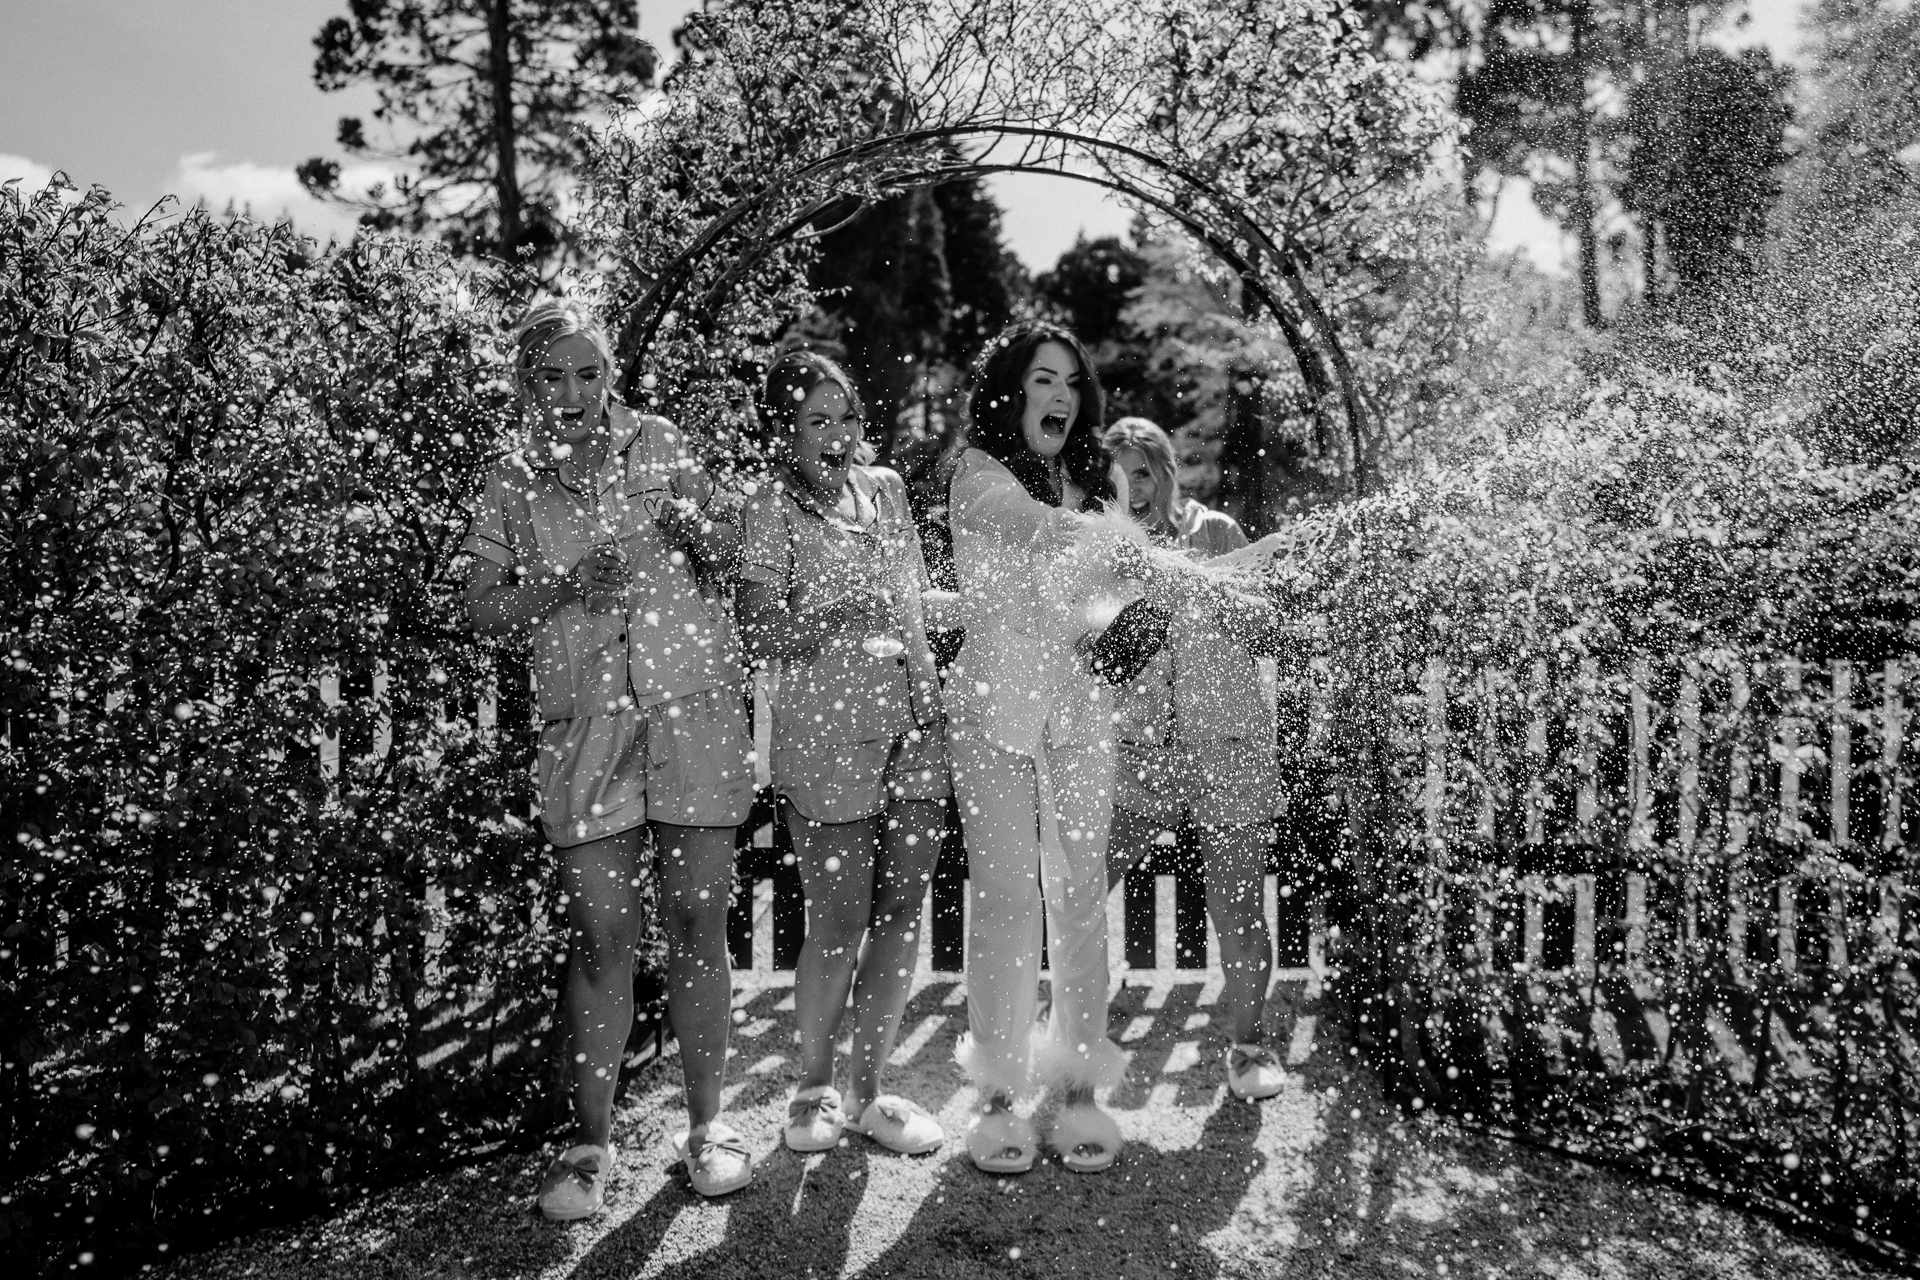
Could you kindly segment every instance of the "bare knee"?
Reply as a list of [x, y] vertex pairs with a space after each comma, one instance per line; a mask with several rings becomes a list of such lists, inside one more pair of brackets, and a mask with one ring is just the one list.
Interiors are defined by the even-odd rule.
[[866, 929], [867, 912], [861, 902], [824, 901], [813, 899], [808, 901], [807, 918], [807, 941], [816, 945], [821, 954], [831, 957], [856, 953]]
[[589, 986], [597, 990], [609, 989], [631, 980], [633, 940], [599, 928], [576, 929], [572, 940], [571, 963]]
[[725, 936], [727, 907], [727, 894], [708, 890], [693, 894], [671, 894], [661, 903], [661, 923], [670, 945], [677, 952], [697, 952], [710, 946], [722, 944]]
[[917, 920], [922, 908], [925, 884], [915, 884], [892, 887], [875, 897], [871, 913], [871, 924], [877, 928], [891, 927], [897, 929], [911, 928]]
[[1264, 918], [1257, 916], [1251, 918], [1216, 920], [1216, 931], [1224, 964], [1230, 968], [1258, 967], [1268, 961], [1270, 954]]

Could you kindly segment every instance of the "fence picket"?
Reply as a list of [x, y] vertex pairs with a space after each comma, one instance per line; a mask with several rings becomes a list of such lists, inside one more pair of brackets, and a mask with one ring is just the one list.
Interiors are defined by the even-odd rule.
[[[1803, 673], [1798, 660], [1788, 659], [1782, 665], [1783, 708], [1777, 733], [1779, 748], [1779, 796], [1774, 837], [1783, 844], [1796, 841], [1802, 813], [1800, 749], [1802, 745], [1800, 696], [1803, 691]], [[1801, 967], [1798, 942], [1799, 914], [1799, 874], [1787, 874], [1775, 886], [1774, 899], [1777, 913], [1776, 956], [1781, 972], [1796, 975]]]
[[1729, 869], [1729, 911], [1727, 949], [1730, 969], [1736, 983], [1744, 986], [1752, 984], [1751, 967], [1748, 962], [1749, 919], [1748, 856], [1748, 806], [1751, 787], [1751, 759], [1742, 730], [1746, 726], [1745, 713], [1752, 694], [1746, 665], [1736, 663], [1730, 676], [1729, 721], [1734, 729], [1729, 747], [1728, 805], [1725, 821], [1725, 853]]
[[[322, 733], [319, 756], [322, 775], [330, 779], [338, 777], [340, 770], [340, 737], [338, 723], [329, 715], [328, 722]], [[338, 669], [328, 668], [320, 674], [318, 684], [321, 703], [330, 712], [339, 707], [341, 678]]]
[[[1829, 838], [1837, 854], [1845, 858], [1851, 835], [1850, 795], [1852, 772], [1852, 666], [1844, 660], [1835, 660], [1831, 666], [1832, 710], [1829, 751]], [[1843, 973], [1847, 966], [1846, 898], [1844, 885], [1836, 879], [1827, 888], [1828, 963], [1833, 973]]]
[[[1548, 770], [1548, 728], [1546, 712], [1548, 677], [1548, 665], [1545, 657], [1538, 657], [1531, 663], [1527, 695], [1528, 723], [1527, 733], [1528, 779], [1526, 825], [1526, 843], [1536, 849], [1545, 843], [1545, 781]], [[1520, 878], [1525, 898], [1523, 937], [1523, 963], [1530, 972], [1542, 967], [1545, 951], [1545, 878], [1537, 873]]]
[[1629, 846], [1637, 851], [1651, 847], [1654, 838], [1651, 803], [1651, 711], [1649, 695], [1650, 671], [1648, 661], [1641, 656], [1632, 662], [1630, 690], [1630, 762], [1629, 775], [1630, 813]]
[[390, 679], [388, 664], [385, 659], [375, 659], [372, 676], [372, 693], [376, 710], [376, 717], [372, 745], [373, 758], [383, 761], [391, 751], [393, 739], [393, 724], [391, 706], [388, 695]]

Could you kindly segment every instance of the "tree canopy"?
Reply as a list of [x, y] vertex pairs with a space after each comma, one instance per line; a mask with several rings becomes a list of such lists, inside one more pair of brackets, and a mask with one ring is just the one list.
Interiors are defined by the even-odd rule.
[[620, 317], [628, 390], [670, 390], [725, 442], [735, 440], [743, 384], [786, 318], [812, 308], [811, 261], [850, 201], [874, 203], [908, 189], [1014, 169], [1064, 174], [1116, 190], [1148, 216], [1192, 238], [1245, 287], [1252, 309], [1278, 332], [1311, 390], [1314, 411], [1344, 423], [1337, 433], [1356, 473], [1369, 457], [1365, 407], [1336, 333], [1340, 315], [1377, 286], [1368, 272], [1408, 250], [1436, 214], [1428, 168], [1448, 120], [1431, 91], [1374, 53], [1364, 22], [1331, 0], [1263, 0], [1224, 12], [1204, 0], [1104, 0], [1084, 6], [1037, 6], [1014, 0], [865, 0], [855, 4], [736, 5], [691, 17], [700, 48], [667, 78], [662, 102], [616, 121], [595, 156], [590, 203], [597, 248], [621, 267], [609, 285], [608, 308]]
[[376, 229], [437, 234], [457, 252], [546, 269], [563, 259], [577, 242], [567, 214], [571, 177], [585, 157], [582, 127], [654, 79], [656, 53], [635, 35], [637, 0], [350, 0], [350, 16], [329, 18], [315, 39], [314, 82], [328, 92], [365, 84], [376, 90], [375, 133], [358, 116], [341, 119], [337, 141], [348, 157], [394, 164], [393, 176], [359, 191], [343, 190], [338, 160], [310, 158], [297, 171], [310, 192], [360, 209], [362, 223]]

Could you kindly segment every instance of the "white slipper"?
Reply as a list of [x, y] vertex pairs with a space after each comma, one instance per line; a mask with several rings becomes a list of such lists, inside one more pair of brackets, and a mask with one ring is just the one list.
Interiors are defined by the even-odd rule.
[[798, 1090], [789, 1106], [789, 1119], [784, 1131], [785, 1146], [798, 1153], [815, 1153], [830, 1150], [839, 1145], [846, 1122], [840, 1093], [830, 1085], [822, 1085]]
[[614, 1151], [609, 1147], [581, 1143], [568, 1149], [551, 1163], [543, 1179], [536, 1201], [542, 1215], [552, 1221], [573, 1221], [592, 1216], [603, 1209], [606, 1187], [615, 1163]]
[[741, 1189], [752, 1181], [754, 1171], [749, 1148], [741, 1134], [717, 1119], [703, 1127], [705, 1140], [697, 1154], [689, 1154], [694, 1130], [675, 1133], [672, 1140], [676, 1156], [683, 1162], [695, 1191], [704, 1197], [716, 1197]]
[[1233, 1044], [1227, 1056], [1226, 1080], [1229, 1091], [1234, 1097], [1246, 1100], [1258, 1100], [1275, 1096], [1284, 1089], [1286, 1077], [1276, 1051], [1263, 1044]]
[[1049, 1137], [1049, 1143], [1069, 1170], [1081, 1173], [1102, 1172], [1113, 1165], [1124, 1142], [1117, 1121], [1094, 1102], [1090, 1101], [1062, 1108]]
[[937, 1149], [945, 1142], [945, 1133], [937, 1121], [916, 1104], [895, 1095], [881, 1095], [862, 1108], [857, 1118], [845, 1121], [846, 1130], [864, 1135], [888, 1149], [902, 1155], [925, 1155]]
[[1009, 1109], [996, 1112], [979, 1114], [972, 1123], [968, 1135], [968, 1153], [978, 1169], [991, 1174], [1014, 1174], [1028, 1172], [1034, 1163], [1036, 1146], [1032, 1124]]

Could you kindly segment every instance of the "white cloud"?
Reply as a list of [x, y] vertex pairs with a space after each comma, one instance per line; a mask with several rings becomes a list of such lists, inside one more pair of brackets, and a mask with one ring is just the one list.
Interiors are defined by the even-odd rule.
[[[215, 152], [198, 152], [182, 156], [169, 188], [187, 204], [203, 202], [210, 208], [221, 212], [230, 205], [265, 221], [287, 215], [302, 232], [323, 240], [333, 237], [345, 239], [352, 235], [357, 215], [342, 206], [316, 200], [304, 189], [291, 167], [263, 165], [247, 161], [219, 163]], [[374, 176], [350, 170], [341, 177], [344, 187], [362, 189]]]
[[1505, 179], [1498, 191], [1485, 243], [1489, 254], [1521, 253], [1528, 257], [1537, 269], [1546, 274], [1557, 276], [1566, 274], [1572, 255], [1567, 234], [1534, 204], [1532, 181], [1518, 177]]
[[29, 195], [44, 188], [55, 172], [51, 167], [18, 155], [0, 153], [0, 185], [19, 178], [22, 195]]

